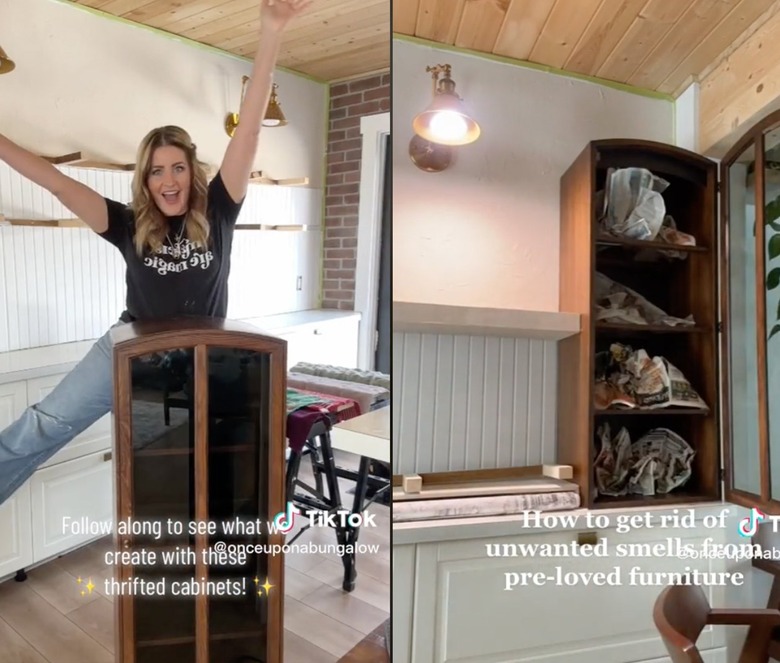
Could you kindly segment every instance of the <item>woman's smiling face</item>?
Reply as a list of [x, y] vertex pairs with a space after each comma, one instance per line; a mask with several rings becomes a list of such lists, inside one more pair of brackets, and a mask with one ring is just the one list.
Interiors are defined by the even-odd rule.
[[186, 214], [188, 207], [192, 174], [185, 152], [181, 149], [171, 145], [156, 148], [152, 156], [150, 169], [147, 179], [147, 185], [154, 201], [162, 213], [166, 216], [176, 216]]

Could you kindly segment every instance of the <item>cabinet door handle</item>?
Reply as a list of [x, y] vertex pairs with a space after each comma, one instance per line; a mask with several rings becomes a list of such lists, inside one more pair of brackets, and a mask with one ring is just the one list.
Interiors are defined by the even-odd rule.
[[112, 458], [112, 452], [108, 452], [103, 454], [103, 461], [106, 462], [110, 461]]

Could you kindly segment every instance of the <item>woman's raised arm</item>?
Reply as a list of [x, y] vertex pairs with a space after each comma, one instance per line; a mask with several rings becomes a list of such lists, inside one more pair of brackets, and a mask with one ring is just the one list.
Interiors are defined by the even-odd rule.
[[245, 197], [249, 177], [257, 150], [261, 124], [270, 98], [273, 77], [283, 32], [288, 23], [311, 4], [311, 0], [261, 0], [261, 27], [259, 35], [259, 45], [254, 61], [249, 83], [239, 111], [239, 123], [227, 148], [220, 170], [221, 177], [228, 193], [235, 202], [240, 202]]
[[49, 162], [21, 147], [0, 134], [0, 159], [20, 174], [52, 193], [61, 203], [96, 232], [101, 233], [108, 229], [108, 215], [106, 203], [102, 196], [83, 184], [65, 175]]

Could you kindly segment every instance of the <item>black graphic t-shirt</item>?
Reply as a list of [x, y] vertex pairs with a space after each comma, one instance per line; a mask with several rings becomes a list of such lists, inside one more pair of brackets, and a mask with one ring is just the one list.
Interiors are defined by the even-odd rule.
[[108, 228], [101, 236], [119, 248], [126, 262], [126, 282], [127, 288], [126, 309], [119, 318], [125, 322], [183, 316], [227, 317], [228, 281], [234, 227], [243, 202], [235, 203], [228, 194], [219, 172], [209, 184], [206, 216], [210, 223], [209, 247], [198, 247], [185, 237], [183, 227], [184, 217], [169, 217], [170, 228], [162, 247], [155, 253], [138, 255], [133, 242], [135, 227], [134, 212], [126, 205], [106, 198], [108, 213]]

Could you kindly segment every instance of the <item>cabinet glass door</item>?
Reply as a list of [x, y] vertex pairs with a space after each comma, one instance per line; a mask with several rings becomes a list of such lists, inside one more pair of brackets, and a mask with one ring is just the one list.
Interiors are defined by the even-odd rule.
[[757, 325], [756, 250], [756, 205], [755, 188], [752, 184], [756, 166], [755, 147], [752, 143], [741, 152], [728, 167], [728, 218], [727, 241], [729, 261], [728, 288], [727, 296], [730, 310], [728, 336], [728, 371], [730, 379], [731, 406], [730, 435], [732, 446], [731, 470], [733, 489], [753, 495], [761, 495], [761, 480], [759, 459], [758, 364], [756, 351]]
[[763, 232], [764, 262], [763, 268], [764, 314], [763, 336], [758, 348], [758, 356], [766, 356], [766, 362], [762, 367], [765, 371], [769, 450], [769, 489], [772, 500], [780, 500], [780, 409], [777, 405], [780, 394], [780, 130], [771, 127], [764, 135], [763, 184]]
[[[213, 347], [208, 349], [208, 397], [209, 461], [208, 498], [210, 520], [219, 524], [218, 533], [210, 539], [209, 580], [216, 586], [226, 588], [208, 596], [209, 663], [231, 663], [238, 660], [267, 661], [269, 602], [280, 589], [269, 570], [268, 556], [258, 547], [268, 545], [267, 521], [271, 519], [268, 506], [269, 448], [270, 359], [268, 354], [254, 351]], [[217, 553], [224, 546], [224, 554]]]
[[722, 313], [724, 324], [723, 340], [725, 416], [729, 418], [728, 437], [726, 441], [727, 499], [747, 507], [756, 507], [774, 515], [780, 514], [780, 409], [776, 405], [780, 395], [780, 112], [776, 112], [750, 129], [724, 159], [722, 173], [724, 188], [723, 260], [725, 281]]
[[132, 550], [140, 556], [133, 572], [136, 584], [129, 588], [134, 595], [134, 620], [137, 663], [167, 663], [180, 660], [195, 661], [195, 595], [189, 590], [195, 577], [195, 560], [194, 539], [190, 536], [188, 524], [194, 519], [194, 423], [192, 407], [193, 349], [177, 349], [133, 358], [131, 364], [132, 386], [131, 394], [133, 523], [140, 533], [133, 536]]

